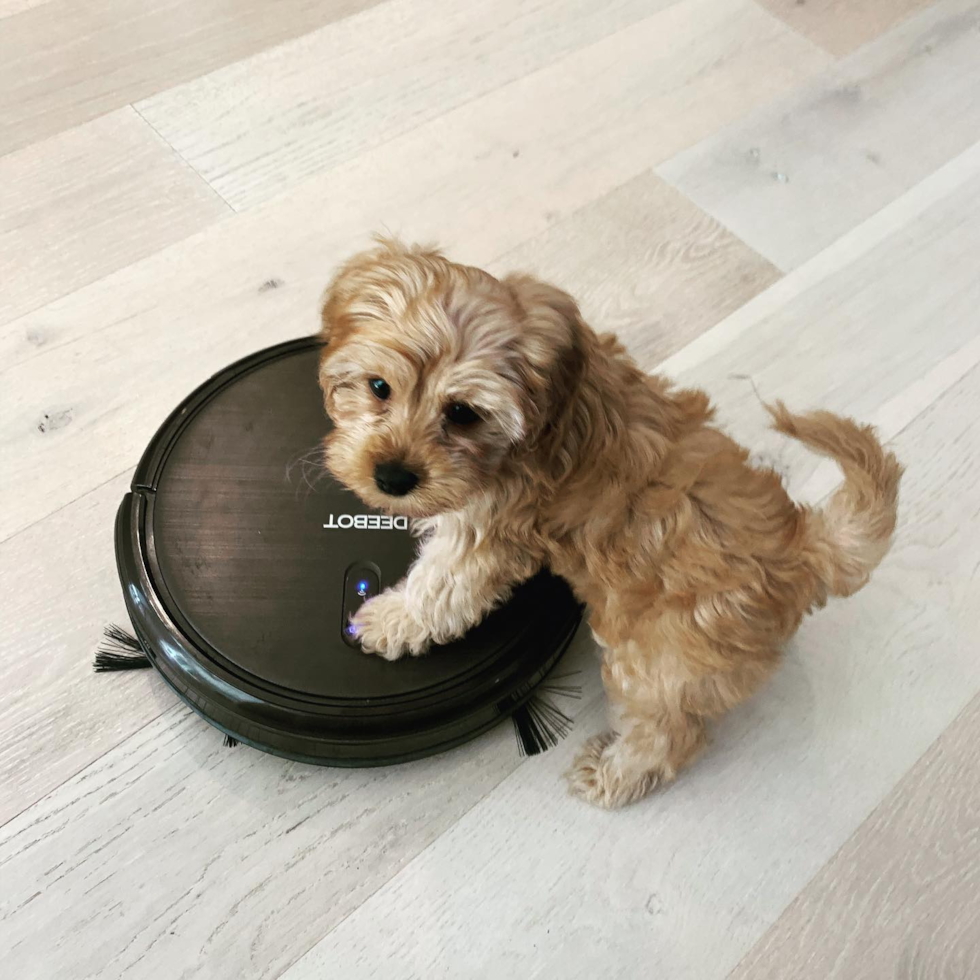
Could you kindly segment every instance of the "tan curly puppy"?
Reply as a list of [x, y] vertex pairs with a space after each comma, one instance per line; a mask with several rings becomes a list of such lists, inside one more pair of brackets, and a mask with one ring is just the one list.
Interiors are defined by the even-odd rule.
[[480, 270], [454, 264], [435, 251], [383, 241], [377, 249], [354, 258], [340, 272], [325, 295], [320, 379], [334, 428], [325, 445], [330, 471], [372, 506], [417, 520], [423, 533], [419, 556], [403, 581], [364, 605], [354, 620], [363, 649], [393, 660], [460, 636], [545, 563], [589, 605], [592, 628], [603, 649], [602, 675], [614, 718], [612, 730], [587, 742], [567, 777], [574, 793], [610, 808], [639, 799], [690, 762], [705, 743], [705, 723], [748, 697], [777, 667], [781, 648], [809, 610], [860, 588], [887, 551], [894, 528], [901, 467], [868, 428], [824, 412], [796, 417], [780, 405], [770, 408], [776, 428], [840, 462], [846, 478], [824, 511], [793, 503], [775, 472], [749, 466], [746, 451], [712, 425], [708, 396], [643, 373], [612, 334], [598, 335], [584, 323], [570, 295], [520, 274], [499, 280]]

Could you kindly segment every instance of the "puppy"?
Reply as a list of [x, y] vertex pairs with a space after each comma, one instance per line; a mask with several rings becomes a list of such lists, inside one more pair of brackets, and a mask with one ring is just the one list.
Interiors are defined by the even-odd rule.
[[691, 762], [705, 743], [705, 723], [747, 698], [777, 668], [781, 649], [806, 615], [832, 595], [848, 596], [863, 586], [887, 551], [895, 525], [901, 466], [869, 429], [825, 412], [795, 416], [780, 404], [769, 408], [775, 428], [839, 462], [845, 480], [823, 511], [794, 504], [774, 471], [750, 467], [747, 452], [713, 425], [708, 396], [642, 372], [613, 335], [593, 332], [568, 294], [526, 276], [493, 277], [478, 269], [452, 263], [435, 251], [384, 240], [343, 267], [326, 293], [322, 316], [324, 346], [319, 376], [334, 429], [326, 440], [326, 462], [333, 474], [371, 506], [414, 519], [423, 537], [418, 557], [403, 581], [363, 605], [353, 621], [363, 650], [392, 660], [459, 637], [546, 563], [588, 604], [593, 632], [603, 651], [602, 676], [614, 720], [611, 730], [587, 741], [567, 776], [573, 793], [609, 809], [638, 800]]

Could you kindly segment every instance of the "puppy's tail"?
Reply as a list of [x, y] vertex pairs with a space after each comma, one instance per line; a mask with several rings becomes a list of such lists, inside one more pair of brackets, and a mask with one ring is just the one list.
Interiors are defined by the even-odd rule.
[[775, 429], [802, 442], [814, 450], [835, 460], [843, 469], [844, 479], [824, 509], [809, 514], [805, 545], [808, 559], [818, 577], [833, 595], [847, 596], [861, 589], [888, 550], [896, 524], [899, 485], [903, 469], [895, 456], [884, 449], [872, 428], [824, 411], [801, 415], [792, 415], [780, 401], [773, 406], [767, 405]]

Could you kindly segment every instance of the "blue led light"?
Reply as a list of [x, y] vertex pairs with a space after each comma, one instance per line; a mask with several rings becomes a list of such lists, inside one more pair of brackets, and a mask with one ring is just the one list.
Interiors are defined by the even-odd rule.
[[346, 631], [348, 635], [352, 636], [356, 635], [356, 626], [352, 623], [346, 627]]
[[357, 594], [362, 597], [366, 596], [369, 589], [369, 583], [365, 580], [360, 580], [357, 584]]

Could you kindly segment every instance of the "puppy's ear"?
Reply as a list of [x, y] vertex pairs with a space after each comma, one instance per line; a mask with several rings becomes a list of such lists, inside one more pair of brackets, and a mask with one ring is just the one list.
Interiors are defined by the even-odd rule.
[[325, 291], [321, 301], [321, 325], [319, 337], [328, 348], [336, 348], [349, 328], [348, 308], [359, 292], [364, 289], [366, 274], [374, 257], [375, 252], [364, 252], [347, 261], [337, 272]]
[[513, 295], [521, 312], [523, 328], [519, 342], [522, 356], [522, 385], [527, 391], [528, 446], [532, 447], [567, 405], [578, 384], [584, 362], [585, 327], [577, 305], [570, 295], [554, 286], [525, 275], [513, 275], [502, 280]]
[[338, 271], [324, 294], [321, 305], [321, 328], [319, 334], [322, 341], [331, 348], [337, 348], [352, 327], [351, 305], [356, 305], [361, 316], [384, 318], [404, 308], [406, 287], [416, 288], [427, 267], [448, 264], [436, 247], [417, 244], [408, 245], [395, 238], [375, 235], [376, 246], [353, 256]]
[[323, 344], [319, 359], [319, 381], [324, 392], [328, 414], [332, 412], [333, 389], [337, 379], [337, 371], [328, 371], [328, 365], [336, 361], [336, 354], [343, 345], [344, 340], [353, 328], [349, 309], [354, 293], [351, 280], [354, 273], [350, 262], [340, 270], [327, 288], [321, 301], [319, 338]]
[[343, 303], [338, 295], [336, 279], [326, 290], [321, 301], [319, 338], [328, 349], [332, 343], [336, 346], [335, 342], [343, 331]]

